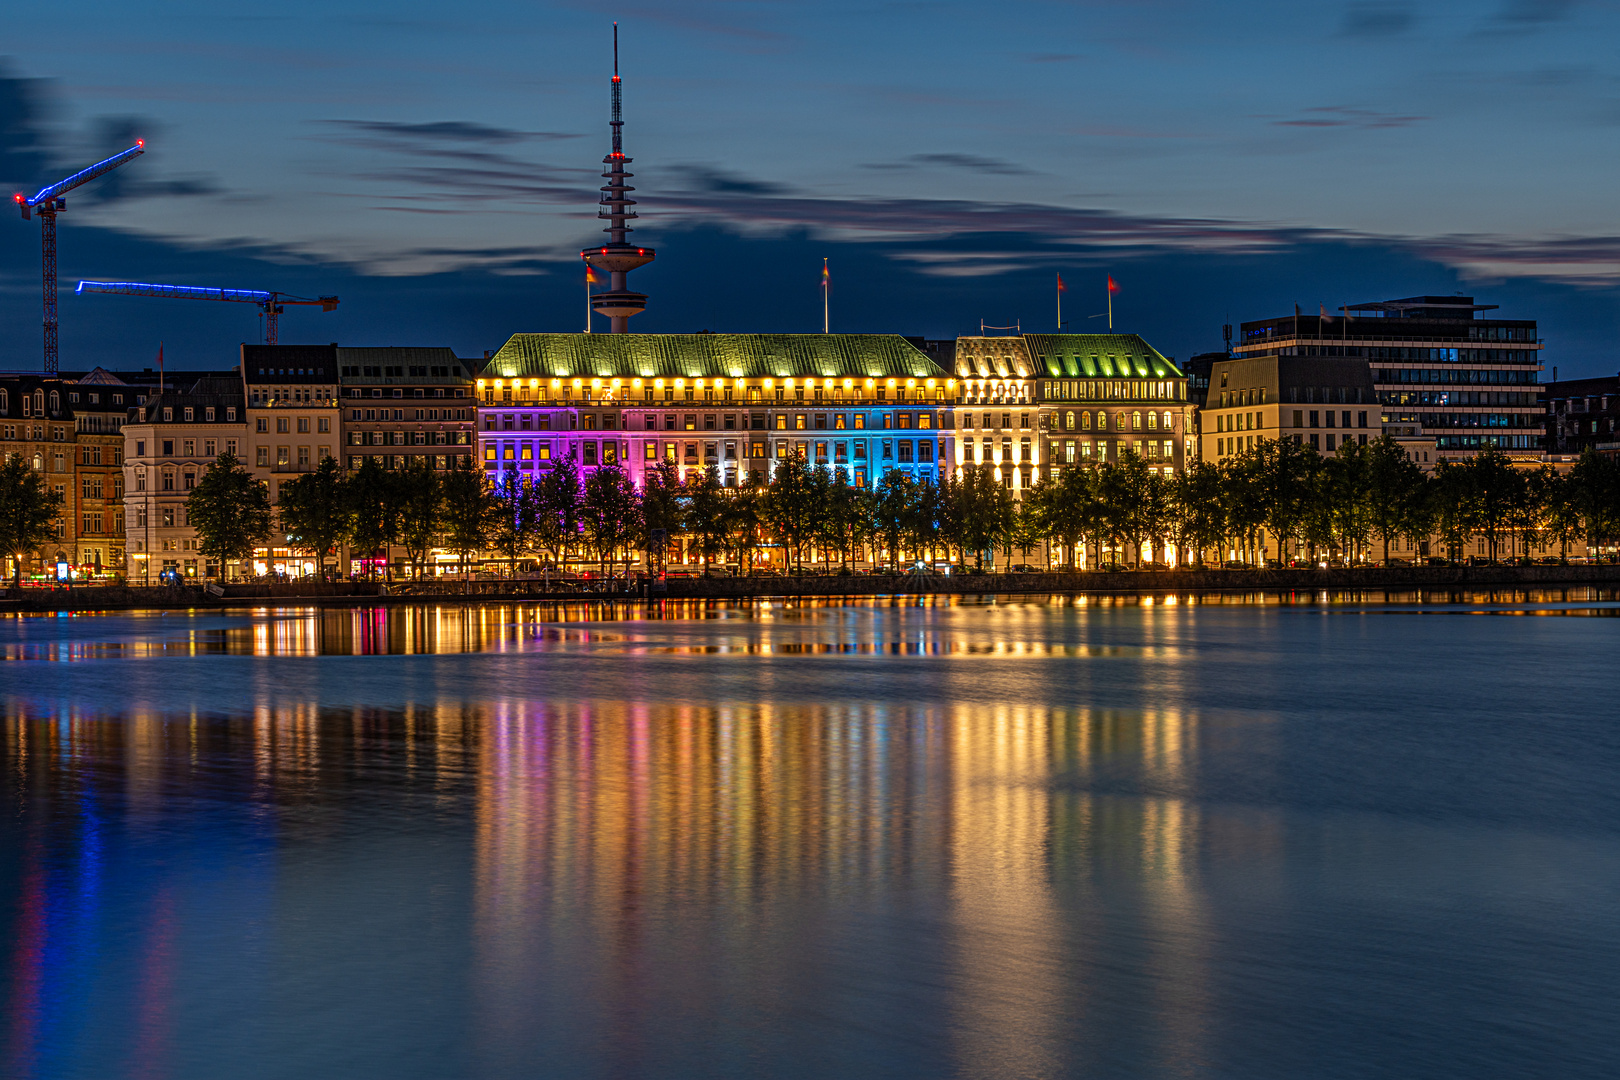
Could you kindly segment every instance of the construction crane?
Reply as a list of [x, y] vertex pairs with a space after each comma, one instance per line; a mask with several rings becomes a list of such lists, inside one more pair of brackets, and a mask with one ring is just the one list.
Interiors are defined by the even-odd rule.
[[319, 305], [323, 311], [333, 311], [340, 300], [335, 295], [313, 298], [297, 297], [278, 292], [125, 282], [106, 282], [80, 281], [75, 293], [99, 293], [249, 303], [258, 304], [265, 320], [265, 344], [277, 344], [278, 317], [286, 305]]
[[47, 374], [55, 374], [58, 370], [57, 260], [56, 215], [65, 209], [65, 193], [110, 172], [144, 153], [144, 140], [137, 140], [135, 145], [52, 185], [47, 185], [30, 198], [20, 191], [13, 196], [25, 221], [37, 213], [41, 219], [43, 288], [44, 296], [44, 369]]

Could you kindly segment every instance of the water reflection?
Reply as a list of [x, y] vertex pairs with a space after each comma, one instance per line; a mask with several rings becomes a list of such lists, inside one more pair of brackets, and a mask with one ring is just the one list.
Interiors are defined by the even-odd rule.
[[[1364, 616], [1453, 610], [1444, 604], [1266, 601], [1227, 619], [1224, 602], [1155, 597], [691, 606], [663, 613], [542, 605], [275, 612], [96, 624], [22, 620], [3, 644], [18, 674], [119, 672], [171, 649], [269, 659], [235, 667], [172, 665], [179, 681], [228, 670], [241, 683], [240, 708], [165, 709], [72, 691], [0, 697], [4, 782], [5, 1076], [282, 1076], [341, 1060], [350, 1076], [816, 1076], [1353, 1075], [1403, 1061], [1430, 1075], [1489, 1075], [1462, 1065], [1559, 1060], [1575, 1076], [1606, 1025], [1591, 1006], [1611, 996], [1619, 870], [1612, 816], [1586, 821], [1578, 844], [1550, 824], [1603, 798], [1614, 754], [1586, 737], [1548, 816], [1516, 819], [1535, 833], [1536, 871], [1483, 857], [1437, 886], [1420, 883], [1463, 852], [1517, 849], [1495, 832], [1434, 831], [1445, 813], [1534, 813], [1524, 785], [1497, 801], [1481, 783], [1558, 740], [1495, 743], [1492, 706], [1518, 717], [1506, 649], [1590, 661], [1609, 646], [1577, 637], [1613, 624], [1453, 620], [1475, 643], [1443, 662], [1476, 678], [1456, 687], [1460, 727], [1401, 708], [1370, 735], [1343, 696], [1376, 675], [1404, 703], [1432, 668], [1407, 637], [1430, 620]], [[369, 698], [410, 671], [446, 671], [402, 708], [334, 704], [287, 679], [280, 657], [321, 657], [306, 664]], [[1551, 962], [1560, 978], [1520, 1007], [1543, 1035], [1507, 1030], [1448, 996], [1511, 985]], [[1454, 610], [1598, 610], [1598, 596], [1499, 597]], [[1303, 606], [1353, 617], [1273, 622], [1270, 613]], [[1383, 1049], [1335, 1039], [1346, 1014]], [[1334, 702], [1337, 711], [1302, 715], [1298, 690]], [[1301, 1022], [1301, 1000], [1334, 1012], [1334, 1021]], [[1353, 667], [1331, 687], [1322, 655]], [[1255, 692], [1271, 678], [1290, 696]]]

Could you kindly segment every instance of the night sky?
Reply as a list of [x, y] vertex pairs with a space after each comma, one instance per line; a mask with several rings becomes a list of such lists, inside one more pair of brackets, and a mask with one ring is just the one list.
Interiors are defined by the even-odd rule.
[[[657, 247], [658, 261], [631, 278], [651, 299], [636, 331], [817, 331], [821, 258], [833, 261], [833, 330], [955, 336], [988, 323], [1054, 329], [1054, 274], [1063, 273], [1070, 329], [1102, 330], [1105, 274], [1121, 282], [1114, 322], [1178, 358], [1220, 346], [1220, 324], [1410, 294], [1468, 292], [1510, 317], [1536, 318], [1561, 376], [1614, 373], [1620, 274], [1613, 177], [1620, 174], [1620, 8], [1577, 2], [1125, 3], [664, 3], [640, 6], [490, 3], [466, 9], [415, 3], [282, 4], [266, 14], [225, 15], [216, 4], [82, 4], [47, 17], [10, 20], [0, 70], [0, 184], [29, 192], [145, 137], [149, 153], [110, 177], [69, 195], [61, 230], [61, 279], [114, 278], [341, 295], [337, 313], [292, 308], [282, 319], [282, 341], [448, 346], [474, 357], [516, 332], [583, 330], [585, 297], [576, 251], [599, 236], [593, 214], [607, 129], [612, 19], [621, 21], [627, 148], [643, 215], [633, 239]], [[62, 368], [151, 365], [161, 339], [171, 366], [229, 366], [259, 325], [249, 306], [64, 294]], [[38, 226], [13, 216], [0, 245], [0, 368], [39, 367]]]

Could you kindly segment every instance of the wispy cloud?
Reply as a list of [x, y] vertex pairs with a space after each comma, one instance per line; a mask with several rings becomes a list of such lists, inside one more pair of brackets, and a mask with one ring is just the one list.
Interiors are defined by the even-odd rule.
[[410, 122], [335, 119], [325, 121], [326, 124], [392, 140], [401, 144], [416, 142], [436, 144], [445, 142], [485, 144], [508, 144], [534, 140], [546, 141], [579, 138], [578, 133], [532, 132], [493, 126], [471, 121], [454, 120], [450, 121]]
[[[910, 262], [925, 274], [952, 277], [992, 276], [1035, 264], [1071, 262], [1087, 253], [1131, 257], [1171, 253], [1241, 255], [1280, 254], [1318, 244], [1373, 245], [1440, 262], [1470, 277], [1533, 277], [1584, 285], [1620, 283], [1620, 237], [1529, 238], [1482, 235], [1403, 236], [1273, 222], [1118, 213], [1104, 209], [1007, 202], [910, 198], [825, 198], [789, 190], [749, 192], [744, 184], [726, 191], [692, 188], [662, 193], [647, 204], [650, 214], [678, 221], [706, 220], [748, 232], [786, 232], [802, 230], [840, 240], [894, 245], [891, 257]], [[951, 242], [973, 237], [977, 244], [964, 248]]]
[[1400, 36], [1412, 29], [1416, 22], [1416, 4], [1402, 0], [1362, 0], [1348, 5], [1342, 17], [1339, 31], [1342, 36], [1363, 39], [1384, 39]]
[[862, 164], [864, 169], [893, 171], [926, 168], [951, 168], [997, 175], [1032, 175], [1032, 171], [1015, 163], [999, 159], [964, 153], [930, 153], [913, 155], [896, 162]]
[[1369, 130], [1375, 130], [1406, 127], [1430, 119], [1423, 115], [1388, 113], [1370, 109], [1347, 106], [1323, 106], [1307, 109], [1303, 116], [1271, 120], [1274, 126], [1305, 128], [1338, 128], [1345, 127]]

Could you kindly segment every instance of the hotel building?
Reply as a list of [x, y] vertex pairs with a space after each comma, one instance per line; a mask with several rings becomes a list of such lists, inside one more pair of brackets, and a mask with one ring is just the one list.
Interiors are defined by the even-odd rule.
[[639, 486], [648, 467], [667, 459], [685, 476], [713, 466], [726, 486], [737, 486], [753, 474], [766, 480], [777, 462], [793, 456], [843, 472], [850, 484], [869, 487], [893, 467], [919, 479], [940, 480], [955, 452], [949, 412], [955, 400], [957, 380], [904, 338], [896, 335], [608, 334], [519, 334], [511, 338], [488, 362], [477, 382], [479, 458], [497, 483], [515, 476], [536, 476], [567, 457], [585, 473], [602, 465], [622, 465]]
[[1136, 334], [1025, 335], [1000, 337], [965, 337], [957, 339], [954, 357], [958, 381], [958, 465], [991, 465], [1006, 484], [1018, 492], [1073, 466], [1118, 462], [1123, 453], [1134, 450], [1154, 469], [1170, 474], [1181, 470], [1198, 449], [1192, 436], [1194, 408], [1187, 398], [1187, 379], [1177, 367]]

